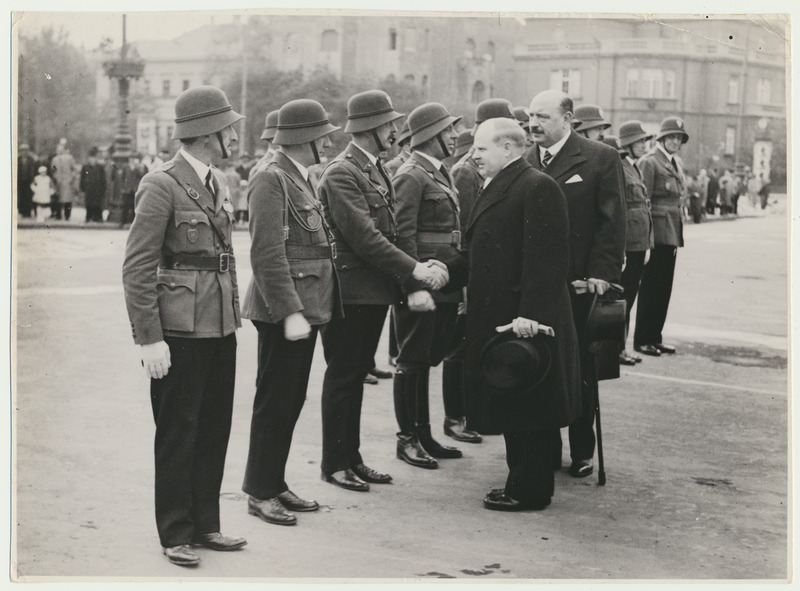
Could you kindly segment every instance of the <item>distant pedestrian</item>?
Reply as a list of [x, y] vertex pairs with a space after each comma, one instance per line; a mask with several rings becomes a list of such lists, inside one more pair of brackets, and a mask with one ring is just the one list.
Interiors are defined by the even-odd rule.
[[103, 165], [98, 162], [97, 156], [99, 151], [97, 147], [92, 147], [88, 153], [87, 162], [81, 169], [80, 176], [80, 190], [83, 192], [86, 209], [86, 222], [103, 222], [103, 205], [106, 189], [106, 175]]
[[761, 208], [763, 211], [767, 207], [771, 189], [771, 186], [769, 180], [763, 180], [763, 174], [761, 175], [762, 181], [761, 187], [758, 192], [760, 199]]
[[31, 216], [33, 205], [33, 195], [30, 184], [34, 181], [37, 171], [36, 159], [31, 155], [28, 144], [20, 144], [17, 162], [17, 210], [19, 215], [26, 218]]
[[143, 167], [140, 163], [140, 154], [132, 154], [129, 159], [127, 165], [123, 165], [120, 169], [118, 175], [120, 207], [121, 212], [119, 224], [122, 226], [132, 222], [135, 216], [134, 201], [134, 196], [145, 173]]
[[63, 209], [64, 220], [70, 220], [73, 199], [75, 190], [77, 164], [65, 144], [61, 143], [57, 146], [56, 153], [50, 164], [50, 168], [52, 176], [56, 184], [57, 199], [54, 199], [53, 207], [54, 211], [53, 215], [57, 219], [61, 219]]
[[706, 211], [708, 215], [713, 215], [717, 207], [717, 199], [719, 194], [720, 186], [716, 168], [712, 168], [708, 177], [706, 201]]
[[46, 209], [52, 210], [51, 200], [56, 191], [53, 179], [48, 175], [46, 166], [40, 166], [38, 172], [30, 186], [33, 196], [33, 208], [35, 212], [37, 221], [44, 221], [46, 218]]

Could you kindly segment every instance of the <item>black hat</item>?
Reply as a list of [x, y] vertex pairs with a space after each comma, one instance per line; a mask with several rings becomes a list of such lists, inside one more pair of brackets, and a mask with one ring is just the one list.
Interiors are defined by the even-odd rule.
[[512, 105], [508, 100], [500, 98], [487, 99], [478, 104], [475, 115], [475, 124], [478, 125], [489, 119], [496, 118], [504, 118], [515, 119]]
[[595, 128], [609, 129], [612, 124], [605, 120], [603, 112], [599, 106], [590, 104], [584, 104], [575, 108], [574, 115], [575, 120], [579, 120], [580, 124], [575, 127], [576, 131], [584, 131]]
[[471, 128], [460, 132], [457, 137], [454, 154], [452, 155], [456, 158], [459, 158], [468, 152], [474, 141], [474, 137]]
[[484, 347], [481, 353], [479, 362], [481, 372], [486, 383], [499, 395], [512, 395], [528, 392], [540, 384], [548, 373], [551, 365], [551, 354], [548, 342], [552, 337], [540, 334], [530, 338], [517, 337], [511, 330], [493, 336]]

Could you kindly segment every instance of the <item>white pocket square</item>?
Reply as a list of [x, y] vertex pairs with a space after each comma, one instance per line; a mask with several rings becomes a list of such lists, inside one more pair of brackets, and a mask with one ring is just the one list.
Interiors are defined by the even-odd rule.
[[582, 177], [578, 174], [575, 174], [566, 181], [565, 184], [577, 183], [583, 181]]

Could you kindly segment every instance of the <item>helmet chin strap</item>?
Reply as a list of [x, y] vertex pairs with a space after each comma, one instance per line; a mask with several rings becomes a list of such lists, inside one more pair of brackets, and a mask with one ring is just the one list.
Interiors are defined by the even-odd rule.
[[222, 158], [227, 159], [230, 155], [227, 150], [224, 144], [222, 136], [221, 131], [219, 131], [215, 133], [220, 146], [222, 154]]
[[441, 136], [441, 134], [440, 134], [436, 136], [445, 158], [449, 157], [451, 154], [448, 148], [446, 143], [444, 141]]
[[379, 137], [376, 131], [376, 129], [371, 129], [373, 130], [370, 130], [374, 141], [379, 152], [381, 152], [387, 150], [388, 148], [384, 146]]
[[311, 149], [314, 158], [315, 164], [320, 164], [321, 162], [318, 151], [316, 145], [314, 141], [310, 142]]

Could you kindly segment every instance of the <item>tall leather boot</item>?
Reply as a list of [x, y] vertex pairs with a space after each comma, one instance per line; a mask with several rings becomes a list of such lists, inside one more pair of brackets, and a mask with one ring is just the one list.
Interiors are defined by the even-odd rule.
[[465, 413], [465, 394], [463, 372], [463, 360], [457, 359], [443, 361], [443, 399], [445, 412], [444, 427], [444, 434], [456, 440], [471, 443], [480, 443], [483, 439], [477, 432], [467, 429]]
[[400, 430], [397, 434], [398, 439], [396, 453], [397, 457], [413, 466], [429, 469], [434, 469], [438, 468], [438, 462], [432, 457], [427, 452], [420, 444], [415, 427], [414, 418], [416, 414], [416, 402], [415, 398], [417, 375], [413, 373], [406, 373], [399, 370], [394, 374], [393, 383], [394, 407], [397, 420]]
[[416, 387], [416, 414], [415, 418], [417, 434], [422, 447], [432, 456], [436, 458], [458, 458], [462, 457], [462, 452], [456, 448], [442, 445], [435, 441], [432, 436], [431, 432], [429, 412], [429, 393], [428, 389], [429, 379], [429, 367], [417, 374]]

